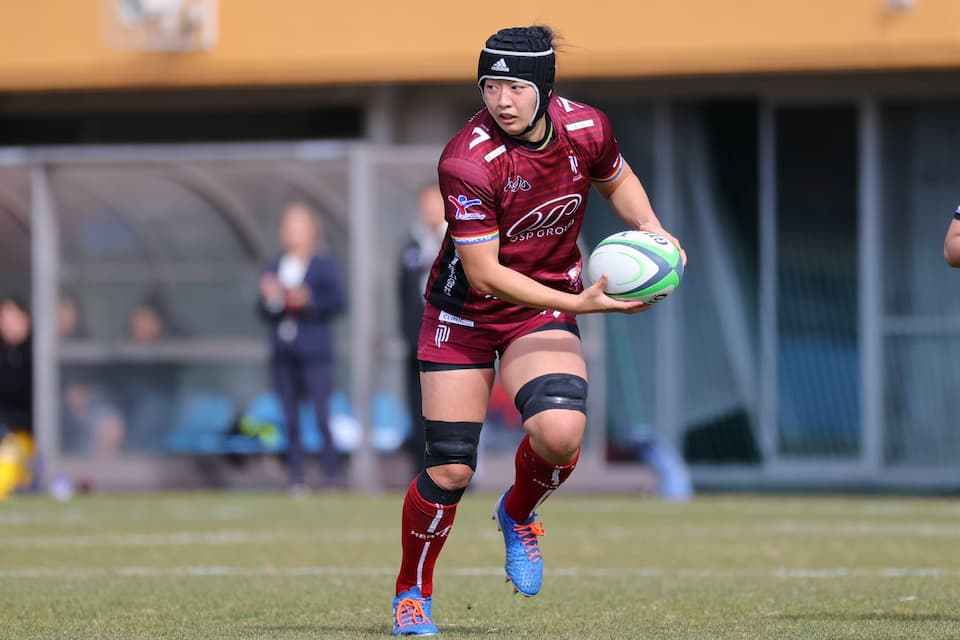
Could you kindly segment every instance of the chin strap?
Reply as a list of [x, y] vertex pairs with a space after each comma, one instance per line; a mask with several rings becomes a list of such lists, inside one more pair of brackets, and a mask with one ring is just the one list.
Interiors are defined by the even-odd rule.
[[521, 137], [536, 127], [536, 125], [540, 118], [538, 118], [533, 124], [527, 127], [524, 132], [513, 137], [525, 146], [535, 150], [541, 150], [552, 140], [554, 133], [554, 128], [551, 120], [547, 117], [546, 121], [547, 127], [543, 138], [536, 142], [529, 142], [522, 139]]

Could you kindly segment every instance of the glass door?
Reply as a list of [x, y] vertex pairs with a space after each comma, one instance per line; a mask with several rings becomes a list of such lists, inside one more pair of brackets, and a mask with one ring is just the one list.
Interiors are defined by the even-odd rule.
[[768, 258], [772, 258], [772, 272], [767, 279], [772, 317], [765, 320], [774, 328], [768, 343], [768, 365], [775, 367], [774, 408], [767, 413], [774, 421], [770, 455], [781, 460], [857, 459], [860, 454], [860, 364], [858, 298], [858, 118], [857, 104], [806, 105], [778, 104], [772, 107], [772, 205], [767, 212]]

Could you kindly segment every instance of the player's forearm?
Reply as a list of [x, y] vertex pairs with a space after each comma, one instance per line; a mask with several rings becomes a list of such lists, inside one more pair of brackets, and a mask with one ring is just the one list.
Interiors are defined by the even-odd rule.
[[473, 272], [467, 271], [467, 278], [473, 288], [510, 303], [534, 308], [555, 310], [570, 313], [578, 313], [577, 304], [579, 299], [577, 295], [553, 289], [513, 269], [497, 264]]
[[654, 212], [646, 191], [637, 177], [631, 172], [622, 179], [606, 197], [612, 207], [629, 228], [656, 230], [662, 228], [662, 225]]

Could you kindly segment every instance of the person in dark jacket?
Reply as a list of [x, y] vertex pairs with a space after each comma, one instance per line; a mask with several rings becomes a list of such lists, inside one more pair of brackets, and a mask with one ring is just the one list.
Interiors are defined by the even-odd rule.
[[33, 389], [32, 366], [32, 326], [28, 308], [24, 302], [16, 297], [9, 297], [0, 302], [0, 428], [15, 429], [32, 432], [32, 405]]
[[423, 186], [418, 192], [416, 217], [410, 229], [408, 239], [401, 252], [398, 287], [401, 331], [406, 348], [405, 375], [407, 402], [412, 420], [412, 430], [403, 447], [411, 458], [414, 476], [423, 471], [425, 446], [417, 349], [420, 329], [425, 303], [424, 295], [428, 275], [441, 245], [446, 227], [444, 200], [436, 183]]
[[292, 491], [300, 493], [306, 490], [304, 454], [298, 408], [302, 399], [308, 398], [313, 406], [323, 443], [323, 467], [326, 483], [332, 486], [343, 483], [341, 463], [329, 425], [329, 399], [332, 392], [335, 361], [332, 320], [345, 309], [346, 299], [341, 270], [335, 259], [327, 252], [320, 224], [310, 206], [296, 201], [285, 209], [280, 221], [280, 240], [285, 252], [267, 265], [260, 279], [260, 309], [270, 326], [272, 356], [271, 361], [274, 386], [282, 404], [288, 429], [288, 445], [286, 456]]
[[32, 479], [30, 464], [33, 453], [32, 422], [33, 383], [32, 366], [32, 322], [27, 304], [17, 296], [0, 299], [0, 500], [16, 489], [30, 486]]

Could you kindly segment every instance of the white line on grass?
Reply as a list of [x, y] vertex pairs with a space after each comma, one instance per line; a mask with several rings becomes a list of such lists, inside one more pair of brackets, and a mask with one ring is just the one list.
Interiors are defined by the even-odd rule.
[[[545, 570], [548, 575], [572, 577], [666, 577], [689, 578], [757, 578], [797, 579], [888, 578], [944, 578], [960, 576], [960, 568], [945, 568], [937, 567], [917, 568], [893, 567], [868, 569], [839, 567], [832, 568], [706, 569], [634, 568], [591, 568], [571, 567]], [[172, 567], [131, 566], [110, 568], [101, 567], [79, 568], [29, 568], [0, 570], [0, 578], [44, 578], [63, 579], [97, 577], [199, 577], [340, 576], [395, 576], [396, 567], [292, 567], [286, 568], [266, 567], [196, 566]], [[440, 574], [467, 577], [502, 576], [504, 571], [499, 568], [466, 567], [436, 571]]]
[[[292, 533], [266, 531], [256, 532], [236, 530], [88, 535], [0, 538], [0, 547], [26, 549], [39, 548], [118, 547], [212, 545], [237, 545], [291, 543], [363, 543], [394, 540], [393, 532], [378, 531], [374, 529], [351, 530]], [[668, 536], [672, 538], [742, 538], [753, 533], [805, 536], [871, 537], [887, 535], [910, 537], [960, 538], [960, 525], [920, 522], [905, 524], [867, 522], [843, 522], [826, 525], [786, 520], [757, 526], [719, 527], [674, 527], [667, 529], [637, 530], [613, 526], [598, 530], [566, 529], [559, 532], [557, 537], [614, 540], [633, 539], [639, 535], [648, 538]], [[456, 535], [460, 539], [499, 540], [502, 536], [492, 529], [471, 531], [463, 530]]]
[[[806, 536], [811, 535], [844, 537], [866, 537], [887, 536], [960, 538], [960, 525], [928, 522], [894, 523], [885, 523], [873, 521], [851, 521], [825, 524], [785, 520], [775, 522], [712, 527], [683, 525], [666, 527], [656, 523], [648, 527], [640, 525], [635, 528], [609, 526], [599, 530], [583, 528], [567, 528], [558, 532], [561, 537], [613, 540], [641, 537], [652, 538], [732, 538], [741, 539], [747, 535], [759, 535]], [[493, 531], [490, 536], [501, 537]]]
[[211, 545], [229, 545], [272, 544], [280, 542], [368, 542], [382, 540], [389, 540], [395, 537], [392, 533], [360, 530], [353, 531], [317, 532], [298, 534], [286, 534], [271, 532], [225, 531], [203, 532], [176, 532], [164, 534], [141, 534], [135, 533], [120, 535], [94, 535], [0, 538], [0, 546], [8, 548], [13, 547], [22, 549], [33, 548], [112, 547]]

